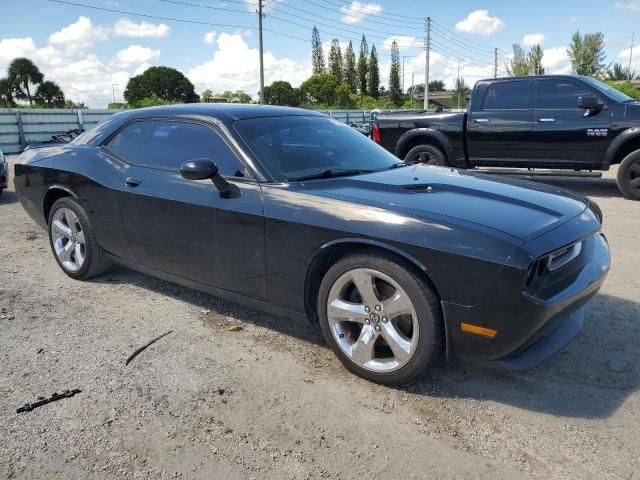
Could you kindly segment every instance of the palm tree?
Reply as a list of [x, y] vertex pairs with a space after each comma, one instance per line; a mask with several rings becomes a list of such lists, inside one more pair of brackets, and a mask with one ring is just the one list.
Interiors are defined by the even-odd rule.
[[[33, 102], [30, 89], [30, 85], [40, 84], [43, 80], [43, 75], [35, 64], [28, 58], [21, 57], [14, 59], [8, 68], [9, 80], [16, 85], [19, 89], [17, 93], [18, 98], [28, 98], [30, 105], [33, 105]], [[24, 88], [27, 94], [22, 90]]]
[[7, 78], [2, 78], [0, 81], [0, 105], [8, 107], [15, 107], [15, 102], [13, 96], [15, 89], [11, 81]]
[[34, 97], [37, 103], [54, 108], [63, 108], [65, 103], [64, 93], [60, 87], [55, 82], [49, 81], [45, 81], [39, 85], [37, 89]]

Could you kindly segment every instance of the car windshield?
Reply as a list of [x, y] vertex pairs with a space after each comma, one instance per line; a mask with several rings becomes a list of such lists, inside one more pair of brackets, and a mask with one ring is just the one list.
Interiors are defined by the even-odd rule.
[[399, 162], [397, 158], [356, 130], [343, 123], [324, 116], [285, 116], [281, 117], [248, 119], [236, 121], [234, 127], [255, 155], [276, 181], [291, 181], [316, 175], [329, 177], [333, 174], [353, 174], [386, 169]]
[[583, 81], [590, 85], [605, 95], [610, 99], [617, 102], [625, 102], [634, 101], [632, 98], [618, 90], [606, 84], [594, 79], [590, 77], [581, 77]]

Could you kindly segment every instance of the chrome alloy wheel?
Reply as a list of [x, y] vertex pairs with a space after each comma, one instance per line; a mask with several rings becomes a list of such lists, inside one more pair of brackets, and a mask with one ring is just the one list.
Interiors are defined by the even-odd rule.
[[72, 273], [80, 270], [85, 262], [86, 254], [85, 236], [79, 221], [75, 213], [71, 210], [67, 208], [60, 208], [54, 212], [50, 226], [50, 232], [54, 250], [57, 257], [65, 270]]
[[332, 335], [343, 352], [355, 363], [362, 368], [375, 372], [391, 372], [399, 369], [408, 363], [413, 356], [418, 345], [419, 329], [416, 311], [408, 295], [396, 281], [381, 272], [366, 268], [357, 268], [344, 273], [335, 281], [330, 290], [327, 301], [327, 318]]

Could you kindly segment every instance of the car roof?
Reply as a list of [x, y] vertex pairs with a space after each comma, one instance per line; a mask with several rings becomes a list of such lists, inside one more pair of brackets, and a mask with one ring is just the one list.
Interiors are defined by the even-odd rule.
[[478, 83], [483, 82], [497, 82], [513, 80], [534, 79], [559, 79], [566, 78], [581, 79], [585, 78], [584, 76], [572, 74], [547, 74], [543, 75], [530, 75], [510, 77], [486, 78], [478, 81]]
[[123, 112], [128, 118], [140, 118], [158, 116], [192, 115], [207, 116], [218, 118], [222, 120], [235, 120], [267, 117], [309, 115], [320, 116], [325, 115], [320, 112], [298, 108], [290, 107], [254, 104], [216, 103], [195, 103], [191, 104], [181, 104], [151, 107], [131, 110]]

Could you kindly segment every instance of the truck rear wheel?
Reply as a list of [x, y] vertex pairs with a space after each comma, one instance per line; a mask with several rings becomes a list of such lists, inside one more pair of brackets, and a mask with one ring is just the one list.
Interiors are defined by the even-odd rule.
[[438, 147], [427, 144], [416, 146], [410, 149], [404, 157], [404, 161], [407, 163], [422, 163], [430, 165], [446, 166], [447, 162], [444, 153]]
[[617, 183], [619, 188], [626, 198], [636, 200], [640, 200], [640, 149], [631, 153], [622, 160], [617, 175]]

